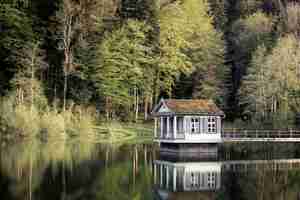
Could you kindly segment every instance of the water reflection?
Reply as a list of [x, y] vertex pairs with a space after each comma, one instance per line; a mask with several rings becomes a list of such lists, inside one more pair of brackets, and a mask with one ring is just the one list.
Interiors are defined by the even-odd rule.
[[195, 162], [175, 163], [158, 160], [154, 162], [154, 184], [160, 188], [158, 189], [165, 190], [169, 190], [174, 192], [189, 191], [212, 191], [216, 190], [220, 188], [221, 178], [221, 163], [217, 162]]
[[129, 144], [125, 145], [101, 144], [96, 144], [91, 140], [83, 138], [74, 140], [57, 140], [53, 138], [46, 141], [32, 140], [6, 146], [0, 149], [0, 197], [5, 200], [20, 199], [35, 199], [39, 200], [56, 199], [75, 200], [79, 199], [102, 200], [118, 200], [193, 199], [227, 200], [231, 199], [256, 200], [270, 199], [274, 200], [299, 199], [300, 176], [299, 151], [297, 146], [289, 147], [285, 145], [272, 147], [267, 147], [252, 149], [248, 147], [224, 147], [215, 153], [205, 154], [191, 154], [178, 156], [173, 154], [160, 154], [156, 146], [149, 144]]
[[[169, 155], [161, 154], [159, 159], [153, 161], [153, 168], [154, 190], [159, 199], [169, 200], [174, 199], [252, 199], [300, 199], [300, 194], [298, 190], [300, 183], [300, 158], [287, 159], [276, 156], [272, 159], [264, 160], [247, 159], [241, 160], [231, 160], [223, 157], [224, 151], [221, 155], [209, 154], [199, 154], [196, 156], [186, 156], [170, 154]], [[260, 156], [265, 158], [265, 155]]]
[[[95, 146], [96, 145], [83, 139], [79, 141], [56, 140], [54, 138], [47, 141], [43, 141], [36, 139], [26, 140], [16, 144], [11, 144], [1, 148], [0, 157], [0, 185], [2, 185], [4, 189], [0, 190], [1, 194], [1, 199], [33, 199], [34, 194], [44, 196], [45, 194], [43, 191], [45, 187], [40, 186], [50, 185], [48, 183], [52, 181], [57, 181], [57, 186], [59, 186], [61, 191], [57, 198], [63, 197], [66, 192], [67, 173], [73, 172], [74, 167], [79, 165], [83, 161], [92, 159]], [[46, 196], [43, 199], [51, 198]], [[53, 192], [52, 197], [56, 194]], [[8, 190], [4, 190], [6, 186]], [[52, 186], [47, 189], [53, 188]]]

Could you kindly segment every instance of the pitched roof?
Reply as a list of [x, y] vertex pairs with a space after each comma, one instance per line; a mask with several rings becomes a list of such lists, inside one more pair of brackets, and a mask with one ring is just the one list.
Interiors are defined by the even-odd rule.
[[182, 114], [196, 114], [207, 115], [205, 114], [212, 115], [224, 115], [224, 112], [218, 108], [216, 104], [211, 100], [199, 99], [191, 99], [187, 100], [179, 99], [168, 99], [164, 100], [162, 99], [158, 105], [154, 108], [153, 113], [155, 115], [159, 115], [158, 111], [162, 105], [166, 106], [170, 112], [165, 113], [169, 113]]

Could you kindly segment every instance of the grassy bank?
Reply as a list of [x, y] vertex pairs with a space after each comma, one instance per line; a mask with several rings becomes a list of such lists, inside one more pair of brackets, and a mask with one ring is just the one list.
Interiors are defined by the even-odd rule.
[[108, 122], [102, 123], [99, 125], [95, 127], [97, 133], [102, 136], [101, 142], [102, 141], [116, 143], [122, 141], [123, 143], [126, 142], [145, 142], [152, 141], [153, 137], [153, 125], [150, 123], [147, 124], [143, 123], [135, 124], [137, 123], [123, 123], [115, 121], [111, 121], [113, 122]]

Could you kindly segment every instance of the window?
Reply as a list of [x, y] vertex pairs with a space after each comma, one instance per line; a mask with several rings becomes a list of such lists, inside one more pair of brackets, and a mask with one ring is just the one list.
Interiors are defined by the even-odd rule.
[[187, 186], [190, 190], [209, 189], [214, 189], [217, 187], [218, 179], [218, 177], [221, 175], [214, 171], [202, 172], [198, 171], [188, 172], [186, 177], [187, 179]]
[[216, 183], [217, 173], [215, 172], [209, 172], [208, 175], [208, 187], [211, 188], [211, 189], [216, 188]]
[[200, 118], [191, 118], [191, 133], [198, 134], [196, 133], [200, 133]]
[[216, 131], [216, 117], [208, 117], [208, 133], [216, 133], [217, 129]]

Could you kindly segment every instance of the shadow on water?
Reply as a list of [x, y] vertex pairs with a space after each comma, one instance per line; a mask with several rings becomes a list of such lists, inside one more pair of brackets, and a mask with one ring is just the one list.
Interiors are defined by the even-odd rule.
[[130, 200], [135, 199], [139, 200], [170, 199], [214, 199], [218, 200], [241, 199], [275, 199], [299, 199], [300, 175], [300, 161], [299, 146], [295, 144], [248, 144], [219, 146], [217, 153], [191, 155], [165, 154], [159, 152], [157, 146], [150, 144], [97, 144], [90, 140], [83, 138], [77, 138], [73, 140], [64, 140], [51, 138], [46, 141], [30, 140], [1, 147], [0, 158], [0, 191], [1, 199], [39, 199], [44, 200], [51, 199], [64, 199], [71, 200], [84, 199], [107, 200]]

